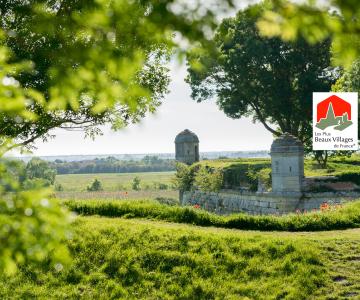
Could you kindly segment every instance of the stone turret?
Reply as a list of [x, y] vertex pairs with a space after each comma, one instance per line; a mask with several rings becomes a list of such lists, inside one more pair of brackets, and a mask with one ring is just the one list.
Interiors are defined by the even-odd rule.
[[272, 177], [272, 191], [276, 193], [287, 192], [301, 192], [304, 178], [304, 147], [300, 140], [288, 133], [284, 133], [273, 142], [271, 147]]
[[199, 161], [199, 140], [196, 134], [187, 129], [185, 129], [185, 130], [181, 132], [176, 136], [175, 141], [175, 152], [176, 160], [187, 164], [190, 165], [194, 163]]

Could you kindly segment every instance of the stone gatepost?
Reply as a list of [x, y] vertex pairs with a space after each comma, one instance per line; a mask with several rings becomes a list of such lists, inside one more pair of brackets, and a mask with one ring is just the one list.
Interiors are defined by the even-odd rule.
[[275, 193], [289, 193], [287, 192], [301, 193], [304, 177], [304, 147], [300, 140], [288, 133], [284, 133], [272, 143], [271, 149], [272, 177], [272, 192]]

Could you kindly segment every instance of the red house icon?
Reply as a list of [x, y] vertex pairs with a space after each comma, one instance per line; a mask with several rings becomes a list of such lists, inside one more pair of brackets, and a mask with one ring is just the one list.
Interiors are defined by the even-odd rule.
[[331, 104], [333, 109], [334, 115], [336, 117], [340, 117], [344, 115], [345, 114], [347, 114], [348, 120], [351, 120], [351, 106], [349, 103], [335, 95], [332, 95], [332, 96], [319, 103], [317, 106], [317, 122], [318, 122], [322, 119], [323, 119], [327, 118], [327, 114], [329, 109], [329, 105]]

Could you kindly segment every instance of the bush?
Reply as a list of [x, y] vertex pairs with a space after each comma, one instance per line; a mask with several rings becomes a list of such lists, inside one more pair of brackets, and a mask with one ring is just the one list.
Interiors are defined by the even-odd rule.
[[188, 191], [192, 189], [193, 187], [194, 178], [197, 166], [198, 165], [195, 165], [191, 167], [185, 164], [181, 163], [177, 162], [179, 163], [176, 163], [176, 171], [174, 181], [174, 186], [178, 189], [182, 191]]
[[[51, 268], [64, 267], [69, 261], [68, 249], [64, 245], [70, 234], [70, 217], [65, 209], [62, 208], [58, 201], [52, 199], [51, 189], [42, 187], [50, 185], [50, 181], [43, 178], [31, 177], [20, 183], [20, 178], [24, 173], [23, 164], [11, 163], [7, 164], [0, 160], [0, 278], [0, 294], [1, 294], [4, 281], [11, 280], [16, 273], [30, 265], [34, 266], [38, 270], [44, 267]], [[9, 299], [0, 295], [1, 299]], [[19, 298], [29, 298], [25, 296], [21, 297]]]
[[257, 191], [258, 185], [258, 180], [256, 171], [252, 168], [249, 168], [247, 172], [246, 173], [247, 179], [248, 177], [249, 187], [250, 191]]
[[207, 166], [203, 167], [202, 165], [196, 173], [194, 179], [195, 186], [199, 189], [206, 192], [216, 192], [220, 190], [222, 188], [223, 184], [223, 172], [221, 169], [215, 168], [211, 168]]
[[233, 164], [224, 168], [224, 186], [231, 188], [242, 186], [248, 186], [252, 190], [257, 190], [258, 177], [257, 173], [264, 169], [270, 169], [271, 163], [267, 161], [257, 160], [251, 161], [246, 161]]
[[[257, 190], [258, 176], [262, 178], [267, 186], [271, 184], [271, 180], [270, 175], [271, 171], [270, 167], [271, 165], [270, 160], [262, 159], [240, 159], [236, 160], [213, 160], [199, 163], [189, 166], [178, 162], [176, 166], [175, 184], [178, 189], [186, 191], [193, 189], [195, 187], [205, 191], [216, 191], [222, 188], [236, 188], [242, 186], [249, 187], [254, 190]], [[267, 171], [261, 171], [265, 169]]]
[[43, 178], [34, 178], [32, 179], [27, 179], [23, 182], [22, 186], [24, 190], [39, 189], [37, 188], [48, 187], [52, 184], [51, 183], [50, 181]]
[[140, 178], [136, 176], [133, 180], [132, 185], [132, 189], [136, 191], [139, 191], [140, 190], [140, 186], [141, 180]]
[[156, 197], [155, 200], [161, 204], [171, 206], [179, 206], [179, 201], [176, 199], [172, 198], [160, 197]]
[[58, 183], [56, 183], [55, 186], [55, 191], [63, 191], [64, 189], [62, 185]]
[[158, 183], [157, 186], [158, 189], [161, 190], [166, 190], [170, 187], [166, 184], [162, 183]]
[[336, 179], [339, 181], [349, 181], [354, 183], [358, 185], [360, 185], [360, 173], [358, 172], [346, 172], [336, 175]]
[[153, 182], [152, 186], [149, 186], [148, 184], [148, 189], [153, 188], [151, 189], [158, 190], [166, 190], [168, 189], [168, 185], [163, 183], [155, 182]]
[[248, 178], [248, 181], [250, 185], [250, 191], [257, 191], [258, 187], [259, 181], [263, 183], [267, 189], [271, 189], [271, 168], [267, 168], [261, 169], [256, 171], [253, 167], [249, 167], [248, 171], [246, 174]]
[[101, 182], [97, 179], [95, 179], [91, 185], [92, 186], [88, 186], [87, 189], [87, 191], [102, 191], [103, 189]]
[[261, 169], [258, 173], [258, 180], [259, 180], [264, 184], [267, 189], [270, 189], [272, 187], [272, 183], [271, 168], [264, 168], [266, 169]]
[[88, 200], [84, 201], [67, 201], [66, 204], [70, 209], [77, 213], [85, 215], [100, 215], [110, 217], [120, 217], [137, 218], [158, 219], [172, 222], [183, 223], [187, 223], [202, 226], [213, 226], [225, 228], [271, 231], [275, 230], [282, 231], [311, 231], [334, 230], [360, 227], [360, 201], [346, 204], [343, 208], [336, 210], [331, 210], [323, 212], [313, 212], [306, 214], [292, 214], [281, 216], [268, 215], [258, 216], [243, 214], [236, 214], [228, 216], [221, 216], [210, 213], [203, 210], [190, 207], [173, 207], [159, 204], [158, 202], [148, 200], [146, 201], [107, 201]]
[[52, 185], [54, 184], [55, 180], [56, 172], [57, 174], [56, 169], [52, 168], [52, 167], [49, 162], [42, 160], [39, 158], [32, 158], [27, 164], [25, 170], [26, 174], [26, 178], [31, 179], [43, 179], [47, 181]]

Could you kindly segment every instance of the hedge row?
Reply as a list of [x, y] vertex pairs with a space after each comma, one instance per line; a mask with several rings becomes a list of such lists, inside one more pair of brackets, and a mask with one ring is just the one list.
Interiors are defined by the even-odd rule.
[[86, 200], [80, 201], [73, 200], [64, 202], [69, 209], [81, 215], [97, 215], [109, 217], [140, 218], [153, 219], [179, 223], [186, 223], [201, 226], [214, 226], [216, 227], [249, 230], [276, 231], [317, 231], [334, 230], [360, 227], [360, 201], [349, 203], [340, 208], [303, 214], [293, 214], [281, 216], [270, 215], [258, 216], [243, 214], [236, 214], [228, 216], [221, 216], [210, 213], [203, 210], [190, 207], [178, 207], [163, 205], [151, 200], [134, 201], [104, 200]]

